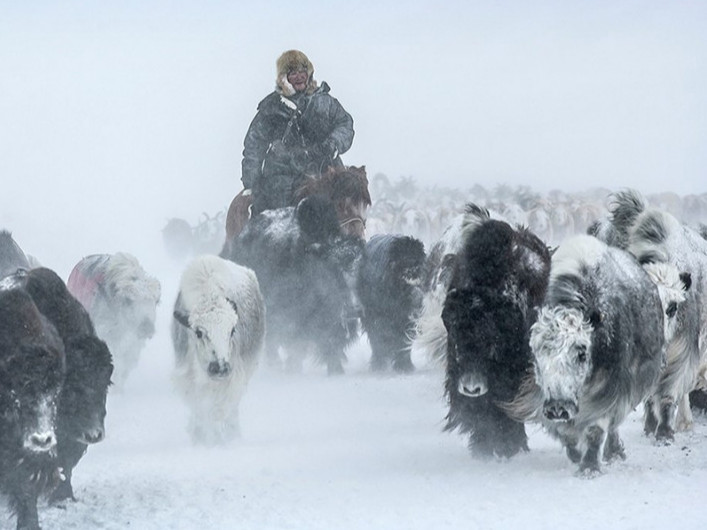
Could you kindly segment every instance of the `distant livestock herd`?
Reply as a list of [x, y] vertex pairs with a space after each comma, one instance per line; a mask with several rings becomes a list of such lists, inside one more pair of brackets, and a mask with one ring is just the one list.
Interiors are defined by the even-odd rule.
[[[601, 462], [626, 457], [618, 429], [629, 413], [643, 403], [645, 434], [666, 443], [692, 423], [691, 403], [703, 402], [707, 379], [707, 239], [664, 209], [651, 207], [636, 191], [613, 193], [608, 215], [594, 218], [586, 233], [567, 234], [556, 246], [532, 230], [480, 205], [468, 204], [427, 252], [415, 233], [380, 233], [367, 240], [343, 232], [333, 204], [318, 196], [305, 197], [297, 206], [260, 213], [224, 245], [220, 256], [202, 253], [185, 264], [173, 305], [171, 335], [175, 357], [173, 384], [189, 409], [188, 431], [194, 443], [220, 444], [239, 436], [238, 405], [262, 355], [270, 366], [298, 372], [309, 353], [331, 375], [343, 373], [347, 347], [365, 331], [371, 348], [370, 369], [404, 374], [415, 370], [411, 354], [418, 352], [445, 371], [444, 390], [449, 404], [446, 428], [467, 434], [472, 457], [510, 457], [529, 448], [525, 423], [537, 423], [560, 442], [583, 476], [600, 473]], [[55, 503], [74, 498], [71, 476], [87, 446], [102, 441], [110, 379], [120, 389], [138, 361], [140, 352], [153, 335], [162, 286], [128, 253], [89, 256], [78, 262], [65, 283], [56, 273], [26, 256], [8, 231], [0, 231], [0, 493], [6, 494], [20, 528], [38, 529], [37, 498], [44, 493]]]

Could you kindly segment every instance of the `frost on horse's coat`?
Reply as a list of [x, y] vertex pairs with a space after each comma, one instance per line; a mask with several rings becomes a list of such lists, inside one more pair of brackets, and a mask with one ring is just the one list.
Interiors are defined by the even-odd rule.
[[253, 271], [216, 256], [201, 256], [193, 260], [182, 274], [179, 293], [175, 303], [171, 331], [176, 360], [173, 379], [179, 392], [189, 408], [190, 416], [188, 429], [194, 443], [213, 444], [229, 441], [239, 434], [238, 406], [247, 384], [255, 369], [262, 349], [265, 331], [265, 309], [258, 282]]

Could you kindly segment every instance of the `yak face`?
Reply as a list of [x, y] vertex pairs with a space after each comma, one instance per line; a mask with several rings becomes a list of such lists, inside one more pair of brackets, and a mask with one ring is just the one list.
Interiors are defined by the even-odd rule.
[[664, 335], [667, 343], [671, 342], [680, 325], [680, 318], [681, 308], [689, 309], [685, 302], [692, 282], [690, 273], [680, 273], [674, 265], [667, 263], [646, 263], [643, 268], [657, 287], [663, 311]]
[[113, 368], [111, 355], [106, 344], [95, 336], [83, 336], [68, 341], [66, 345], [67, 359], [67, 375], [60, 397], [58, 407], [58, 429], [69, 438], [88, 445], [102, 441], [105, 436], [106, 399]]
[[233, 368], [231, 361], [231, 350], [237, 347], [236, 327], [239, 320], [237, 305], [233, 300], [225, 298], [195, 307], [189, 314], [178, 311], [173, 312], [175, 319], [193, 333], [197, 360], [204, 371], [211, 379], [223, 379], [230, 376]]
[[409, 237], [397, 239], [393, 244], [391, 262], [389, 267], [395, 278], [400, 280], [405, 284], [414, 288], [420, 287], [423, 273], [425, 258], [424, 246], [421, 242]]
[[63, 369], [61, 358], [51, 349], [38, 345], [20, 346], [19, 352], [3, 362], [0, 368], [0, 387], [2, 407], [2, 429], [12, 431], [11, 435], [28, 453], [54, 453], [56, 446], [55, 428], [57, 411], [57, 402], [63, 379]]
[[149, 340], [155, 334], [156, 304], [155, 299], [141, 297], [136, 299], [128, 296], [120, 296], [115, 300], [119, 315], [119, 319], [123, 324], [126, 330], [133, 330], [137, 338], [141, 340]]
[[588, 321], [580, 310], [559, 306], [551, 308], [545, 307], [541, 310], [536, 323], [531, 327], [530, 346], [534, 357], [536, 382], [543, 392], [544, 397], [543, 414], [549, 421], [571, 421], [579, 411], [580, 394], [585, 383], [592, 373], [592, 363], [591, 354], [593, 326], [598, 324], [600, 317], [595, 313]]
[[463, 396], [476, 398], [492, 393], [494, 399], [510, 400], [520, 381], [515, 380], [523, 373], [527, 364], [527, 349], [522, 344], [525, 336], [522, 312], [510, 300], [484, 289], [452, 289], [447, 296], [442, 314], [442, 319], [447, 330], [448, 342], [447, 370], [450, 377], [457, 380], [456, 391]]

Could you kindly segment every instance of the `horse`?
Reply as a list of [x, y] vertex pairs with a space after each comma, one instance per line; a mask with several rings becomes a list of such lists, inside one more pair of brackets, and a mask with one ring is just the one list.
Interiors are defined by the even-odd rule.
[[[334, 204], [341, 228], [344, 233], [364, 239], [367, 210], [372, 203], [368, 187], [368, 182], [365, 166], [358, 167], [352, 166], [331, 167], [322, 174], [306, 176], [299, 187], [294, 191], [292, 206], [296, 206], [303, 198], [316, 195], [324, 197]], [[234, 197], [228, 209], [226, 220], [226, 242], [232, 241], [241, 231], [250, 218], [250, 208], [252, 204], [252, 196], [247, 190], [243, 190]]]

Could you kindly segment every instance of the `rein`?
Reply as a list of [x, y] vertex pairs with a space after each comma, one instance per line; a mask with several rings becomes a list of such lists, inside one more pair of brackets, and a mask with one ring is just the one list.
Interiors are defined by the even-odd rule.
[[356, 222], [360, 222], [365, 229], [366, 223], [366, 222], [362, 217], [358, 216], [354, 216], [346, 219], [340, 222], [340, 227], [344, 227], [349, 224]]

